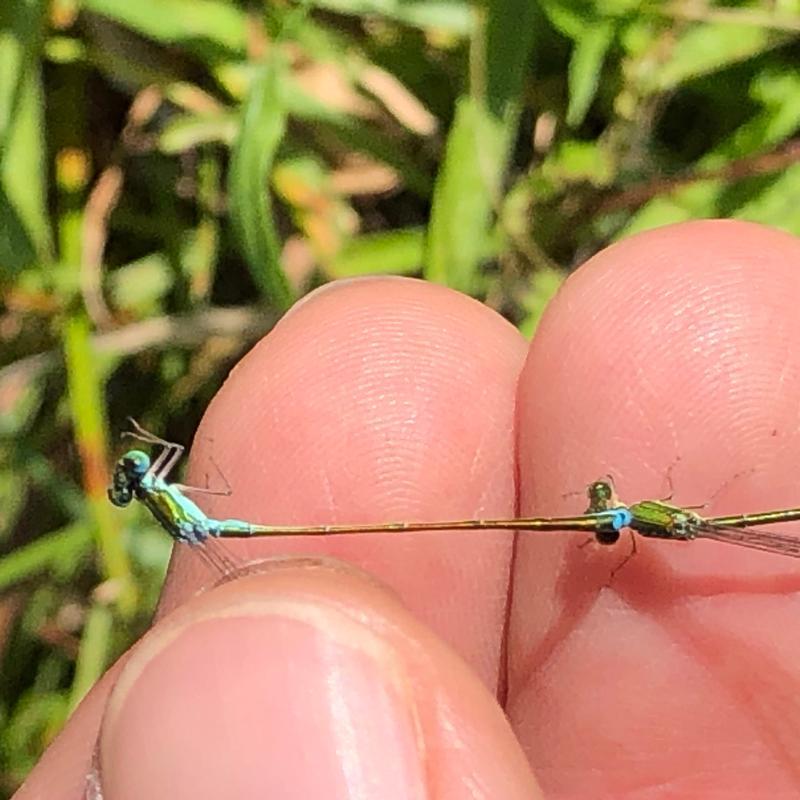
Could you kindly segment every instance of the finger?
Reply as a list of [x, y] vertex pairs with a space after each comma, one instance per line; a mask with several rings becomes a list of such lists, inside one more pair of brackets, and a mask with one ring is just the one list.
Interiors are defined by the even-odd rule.
[[[211, 405], [196, 438], [192, 458], [194, 481], [215, 462], [233, 488], [230, 498], [203, 498], [204, 506], [218, 518], [237, 517], [261, 523], [311, 524], [422, 520], [513, 514], [515, 506], [513, 426], [516, 382], [526, 348], [520, 335], [495, 313], [463, 295], [417, 280], [379, 279], [338, 284], [304, 300], [237, 367]], [[462, 535], [444, 533], [259, 540], [231, 543], [241, 557], [251, 559], [275, 554], [310, 553], [336, 555], [375, 573], [398, 591], [412, 610], [457, 649], [491, 686], [495, 686], [506, 606], [511, 540], [506, 534]], [[186, 572], [174, 574], [166, 606], [179, 602], [191, 589]]]
[[341, 565], [287, 561], [193, 599], [160, 623], [136, 647], [112, 693], [102, 727], [99, 762], [103, 799], [259, 797], [282, 798], [442, 798], [485, 797], [500, 800], [527, 800], [541, 796], [520, 749], [496, 701], [461, 661], [379, 585]]
[[[522, 511], [581, 511], [580, 499], [559, 496], [611, 471], [622, 496], [631, 500], [668, 495], [685, 504], [716, 498], [709, 511], [741, 511], [799, 503], [794, 475], [800, 452], [800, 317], [796, 311], [800, 288], [800, 241], [781, 233], [742, 223], [700, 222], [648, 232], [607, 249], [571, 277], [542, 323], [522, 374], [519, 407]], [[674, 796], [745, 796], [785, 796], [798, 792], [800, 639], [792, 634], [800, 577], [799, 563], [722, 544], [638, 541], [639, 552], [609, 584], [609, 572], [627, 554], [627, 541], [607, 553], [575, 546], [574, 536], [550, 542], [524, 536], [519, 544], [510, 640], [510, 713], [545, 790], [556, 796], [639, 796], [645, 786], [670, 786]]]

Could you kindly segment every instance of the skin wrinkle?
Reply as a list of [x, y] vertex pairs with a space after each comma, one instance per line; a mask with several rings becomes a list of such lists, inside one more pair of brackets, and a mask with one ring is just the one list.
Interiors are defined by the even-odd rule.
[[[357, 746], [357, 738], [354, 734], [358, 721], [353, 718], [348, 705], [341, 700], [347, 681], [334, 658], [322, 658], [324, 667], [332, 717], [337, 731], [337, 749], [340, 759], [341, 770], [345, 778], [345, 782], [353, 800], [368, 800], [372, 795], [372, 788], [363, 774]], [[407, 708], [413, 720], [417, 719], [416, 704], [413, 700], [413, 693], [404, 678], [403, 682], [405, 690], [402, 695], [408, 700]], [[424, 738], [419, 727], [413, 724], [418, 755], [422, 756], [420, 750], [424, 748]]]
[[[387, 369], [385, 362], [376, 365], [374, 375], [366, 374], [367, 380], [361, 383], [359, 395], [367, 397], [364, 406], [375, 412], [385, 412], [385, 405], [380, 404], [380, 399], [386, 397], [384, 387], [387, 380], [387, 374], [390, 378], [396, 372], [402, 375], [404, 367], [402, 355], [393, 359], [392, 363], [397, 365], [397, 369]], [[413, 423], [417, 421], [420, 413], [416, 406], [409, 400], [405, 404], [410, 410], [410, 415], [406, 414], [402, 421], [405, 427], [409, 427]], [[418, 363], [422, 363], [425, 373], [433, 373], [437, 364], [437, 359], [429, 356], [428, 352], [424, 351]], [[392, 488], [392, 492], [397, 493], [397, 485], [402, 485], [403, 479], [397, 480], [394, 472], [390, 469], [388, 475], [381, 480]], [[423, 398], [427, 392], [427, 386], [431, 380], [425, 380], [419, 374], [415, 374], [414, 381], [415, 385], [426, 389], [422, 394]], [[384, 420], [382, 424], [389, 430], [395, 429], [397, 420], [385, 421], [385, 414], [381, 414], [380, 419]], [[378, 392], [377, 403], [372, 388], [373, 382]], [[382, 344], [382, 342], [371, 342], [369, 346], [374, 347]], [[394, 460], [400, 465], [403, 459], [399, 457]], [[408, 350], [415, 353], [418, 348], [412, 347]], [[369, 358], [365, 355], [362, 360]], [[388, 462], [381, 460], [384, 465]], [[392, 402], [397, 403], [393, 398]]]
[[[650, 427], [650, 414], [645, 410], [649, 404], [646, 403], [648, 392], [651, 398], [656, 397], [660, 394], [648, 374], [640, 371], [637, 378], [637, 391], [631, 394], [625, 393], [628, 400], [625, 408], [621, 410], [620, 418], [627, 419], [630, 412], [635, 412], [640, 419], [644, 421], [646, 427]], [[660, 422], [669, 435], [675, 452], [679, 452], [679, 436], [675, 422], [670, 416], [660, 418]]]
[[[665, 610], [678, 607], [687, 598], [717, 596], [721, 593], [729, 594], [735, 590], [729, 577], [723, 576], [710, 584], [707, 578], [698, 579], [682, 578], [657, 558], [649, 557], [643, 568], [648, 577], [647, 597], [651, 602], [644, 606], [641, 594], [628, 595], [625, 591], [626, 584], [624, 580], [616, 581], [613, 589], [633, 608], [640, 612], [647, 610], [653, 619], [660, 619]], [[584, 591], [583, 602], [575, 603], [576, 594], [575, 587], [567, 587], [562, 583], [558, 591], [568, 598], [572, 598], [572, 604], [565, 603], [557, 620], [549, 626], [547, 633], [540, 641], [539, 646], [530, 652], [526, 667], [521, 671], [515, 671], [515, 685], [524, 687], [529, 684], [531, 676], [541, 671], [570, 640], [573, 632], [582, 624], [585, 616], [596, 604], [600, 591]], [[767, 575], [761, 581], [746, 577], [739, 581], [742, 593], [750, 595], [757, 591], [769, 596], [774, 595], [776, 591], [799, 591], [798, 575], [784, 576], [780, 585], [776, 585], [775, 577]], [[710, 653], [725, 652], [727, 648], [723, 645], [710, 649]], [[514, 707], [516, 700], [510, 696], [507, 706]], [[636, 559], [641, 559], [645, 555], [640, 552]], [[648, 543], [651, 550], [656, 543]], [[564, 575], [569, 575], [569, 570], [565, 570]], [[673, 639], [678, 638], [673, 630]]]
[[495, 692], [499, 705], [506, 711], [508, 707], [508, 697], [510, 681], [509, 664], [511, 615], [514, 594], [515, 580], [515, 564], [519, 532], [513, 532], [510, 555], [508, 562], [507, 581], [507, 589], [503, 607], [502, 622], [502, 627], [499, 645], [499, 663]]
[[320, 462], [320, 469], [319, 473], [323, 497], [326, 499], [328, 508], [331, 512], [331, 519], [335, 521], [338, 520], [337, 509], [338, 507], [334, 497], [334, 494], [329, 474], [327, 462]]
[[[499, 645], [499, 661], [495, 691], [498, 702], [505, 713], [509, 707], [509, 695], [511, 680], [510, 660], [512, 615], [516, 584], [518, 547], [520, 532], [512, 532], [508, 565], [506, 594], [504, 600], [502, 619], [502, 627]], [[511, 417], [513, 427], [511, 441], [513, 452], [513, 466], [511, 475], [514, 485], [513, 499], [514, 503], [513, 512], [514, 516], [520, 516], [520, 502], [521, 470], [518, 432], [520, 428], [519, 388], [520, 371], [517, 375], [517, 389], [513, 396], [513, 407]]]
[[692, 783], [692, 777], [703, 774], [698, 770], [688, 775], [683, 774], [678, 778], [671, 780], [654, 781], [650, 782], [642, 781], [638, 783], [628, 783], [626, 790], [626, 797], [635, 797], [635, 793], [642, 790], [646, 791], [648, 796], [658, 796], [653, 793], [661, 789], [672, 791], [674, 797], [683, 795], [680, 788], [680, 783]]
[[[707, 594], [692, 593], [683, 585], [690, 582], [684, 579], [676, 582], [672, 589], [656, 597], [652, 594], [619, 595], [637, 614], [642, 614], [669, 634], [670, 640], [692, 654], [718, 686], [732, 699], [737, 707], [750, 708], [749, 718], [761, 732], [764, 740], [772, 744], [771, 751], [785, 767], [796, 783], [800, 781], [800, 747], [793, 732], [789, 731], [782, 737], [770, 728], [769, 721], [776, 718], [775, 709], [755, 701], [765, 695], [743, 693], [738, 683], [746, 673], [734, 671], [731, 666], [739, 663], [735, 657], [730, 657], [721, 663], [718, 656], [720, 652], [734, 653], [738, 649], [748, 653], [750, 645], [740, 637], [723, 635], [715, 628], [704, 626], [697, 621], [695, 616], [688, 616], [680, 612], [691, 606], [691, 599], [695, 597], [729, 597], [731, 592]], [[779, 663], [770, 660], [762, 674], [783, 674], [783, 680], [777, 681], [778, 685], [792, 685], [791, 675], [782, 670]], [[774, 580], [764, 586], [764, 594], [771, 597], [776, 595]], [[792, 590], [798, 592], [798, 576], [794, 574]], [[694, 622], [693, 630], [686, 632], [687, 621]], [[753, 593], [748, 589], [741, 594], [749, 597]], [[652, 602], [641, 602], [645, 597]], [[741, 581], [747, 586], [750, 581]]]
[[[546, 669], [547, 665], [570, 638], [573, 631], [582, 623], [585, 616], [595, 605], [598, 597], [603, 588], [592, 584], [579, 594], [563, 591], [563, 585], [556, 587], [556, 594], [568, 597], [568, 602], [562, 604], [560, 612], [556, 618], [551, 618], [547, 629], [534, 648], [530, 650], [524, 661], [518, 660], [513, 676], [507, 677], [508, 687], [512, 684], [524, 687], [528, 686], [533, 675], [538, 671]], [[506, 709], [515, 705], [516, 699], [510, 689], [504, 705]], [[568, 573], [566, 569], [557, 580], [557, 584], [562, 584]], [[507, 603], [507, 615], [512, 611], [512, 603]], [[510, 617], [507, 622], [507, 629], [511, 622]]]
[[[506, 428], [501, 431], [497, 430], [497, 420], [492, 416], [491, 424], [487, 424], [483, 429], [474, 450], [467, 472], [467, 482], [471, 484], [479, 470], [480, 460], [493, 438], [508, 438], [509, 441], [513, 441], [513, 432]], [[488, 481], [480, 483], [480, 491], [476, 499], [473, 513], [481, 515], [490, 485]], [[486, 399], [481, 396], [481, 400]], [[512, 434], [507, 436], [504, 434]]]
[[[719, 652], [735, 653], [735, 649], [748, 650], [747, 644], [737, 637], [722, 635], [704, 626], [696, 625], [698, 630], [691, 634], [681, 630], [688, 623], [686, 618], [676, 620], [675, 615], [667, 614], [656, 618], [651, 616], [652, 621], [658, 621], [674, 642], [681, 645], [685, 651], [690, 652], [705, 669], [706, 674], [710, 676], [719, 688], [724, 691], [736, 706], [750, 710], [748, 717], [756, 729], [760, 731], [765, 744], [776, 757], [796, 783], [800, 781], [800, 747], [794, 746], [794, 753], [790, 753], [790, 744], [796, 741], [796, 736], [782, 739], [778, 733], [772, 730], [759, 704], [754, 702], [752, 695], [743, 692], [741, 686], [737, 685], [736, 678], [742, 675], [732, 675], [730, 670], [725, 670], [718, 657]], [[786, 679], [791, 678], [775, 664], [768, 664], [768, 672], [770, 667], [779, 673], [784, 673]], [[712, 643], [708, 634], [715, 634]], [[728, 658], [728, 663], [736, 660]], [[709, 644], [703, 645], [706, 640]]]
[[[571, 781], [577, 781], [577, 785], [587, 786], [586, 775], [595, 772], [601, 785], [605, 785], [606, 791], [600, 795], [592, 794], [591, 797], [631, 797], [636, 796], [635, 787], [649, 787], [667, 784], [677, 786], [687, 781], [687, 773], [682, 773], [671, 783], [666, 775], [663, 779], [656, 778], [655, 782], [647, 777], [637, 780], [638, 770], [631, 768], [639, 757], [634, 746], [629, 746], [623, 751], [626, 758], [607, 761], [607, 766], [602, 769], [583, 769], [576, 764], [574, 771], [575, 777], [564, 782], [564, 770], [569, 770], [569, 766], [561, 765], [561, 785], [571, 786]], [[656, 738], [651, 739], [651, 747], [658, 752], [665, 746], [669, 746], [669, 734], [666, 730], [661, 738], [657, 736], [659, 730], [658, 726], [654, 731], [649, 731], [650, 735], [656, 732]], [[702, 796], [697, 792], [697, 787], [693, 787], [688, 795], [684, 792], [674, 796]], [[579, 795], [565, 794], [568, 796], [589, 797], [585, 792]], [[661, 773], [671, 770], [668, 766], [662, 765]], [[654, 796], [647, 792], [646, 797]], [[555, 796], [562, 796], [556, 792]], [[613, 791], [610, 786], [616, 787]], [[643, 664], [643, 669], [648, 668]], [[690, 758], [690, 762], [695, 760]]]
[[[459, 727], [453, 724], [453, 717], [457, 716], [447, 701], [446, 697], [441, 691], [437, 691], [434, 697], [433, 706], [438, 728], [440, 732], [439, 739], [446, 741], [448, 751], [459, 751], [465, 756], [469, 755], [470, 749]], [[467, 788], [471, 796], [477, 800], [494, 800], [489, 786], [479, 784], [474, 773], [467, 773], [459, 776], [459, 788]], [[432, 780], [429, 784], [431, 790], [430, 799], [435, 800], [439, 795], [436, 790], [436, 783]]]

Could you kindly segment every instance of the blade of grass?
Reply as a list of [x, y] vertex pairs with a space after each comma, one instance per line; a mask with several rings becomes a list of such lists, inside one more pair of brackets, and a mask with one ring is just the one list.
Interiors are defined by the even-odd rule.
[[[61, 331], [61, 344], [64, 352], [68, 391], [68, 403], [83, 471], [82, 482], [105, 577], [114, 580], [118, 590], [117, 601], [120, 612], [127, 617], [136, 611], [136, 590], [129, 561], [106, 496], [106, 487], [109, 475], [104, 395], [99, 373], [97, 353], [92, 345], [90, 324], [86, 312], [78, 307], [66, 318]], [[55, 183], [58, 191], [58, 238], [61, 261], [60, 268], [75, 273], [74, 284], [85, 285], [86, 276], [79, 273], [85, 261], [86, 226], [85, 195], [89, 181], [88, 154], [83, 147], [63, 147], [56, 157]], [[74, 135], [82, 134], [85, 120], [80, 113], [70, 118]], [[77, 78], [72, 88], [83, 86], [81, 79]]]
[[127, 0], [82, 0], [83, 9], [100, 14], [149, 38], [166, 44], [187, 46], [207, 44], [227, 51], [231, 54], [244, 55], [246, 44], [246, 15], [235, 4], [213, 0], [138, 0], [134, 3]]
[[94, 601], [86, 618], [75, 668], [69, 704], [70, 712], [75, 709], [86, 694], [102, 675], [108, 664], [114, 620], [111, 610], [101, 601]]
[[472, 22], [468, 3], [455, 0], [427, 0], [412, 2], [405, 0], [314, 0], [313, 5], [319, 8], [344, 14], [363, 16], [381, 15], [386, 18], [425, 29], [434, 28], [454, 34], [469, 34]]
[[79, 522], [41, 537], [26, 546], [19, 548], [0, 558], [0, 591], [4, 591], [15, 585], [29, 580], [42, 572], [56, 569], [63, 574], [65, 564], [77, 563], [81, 558], [89, 558], [92, 554], [93, 537], [89, 528], [84, 522]]
[[576, 42], [569, 64], [569, 104], [566, 117], [567, 124], [575, 128], [582, 123], [596, 94], [603, 64], [614, 38], [615, 28], [611, 22], [601, 22], [587, 28], [585, 32]]
[[21, 268], [36, 260], [49, 261], [52, 246], [50, 236], [45, 189], [46, 175], [43, 101], [39, 60], [43, 35], [42, 29], [48, 4], [42, 0], [28, 0], [21, 2], [0, 4], [0, 231], [0, 263], [7, 268]]
[[329, 265], [327, 270], [331, 276], [338, 278], [372, 274], [395, 274], [408, 275], [417, 272], [421, 267], [424, 249], [424, 231], [419, 228], [409, 228], [363, 235], [353, 239], [344, 246]]
[[109, 469], [106, 457], [108, 450], [106, 426], [103, 410], [105, 405], [100, 379], [97, 373], [97, 355], [92, 347], [88, 320], [82, 314], [76, 314], [66, 324], [63, 332], [70, 405], [76, 438], [83, 467], [83, 478], [89, 509], [95, 528], [104, 574], [118, 585], [119, 592], [117, 596], [120, 611], [125, 615], [134, 614], [136, 607], [136, 591], [129, 561], [118, 525], [106, 496]]
[[477, 272], [489, 233], [489, 222], [497, 186], [497, 175], [493, 168], [488, 175], [483, 168], [483, 164], [497, 163], [501, 134], [497, 124], [477, 101], [469, 97], [461, 97], [457, 104], [455, 118], [448, 137], [443, 164], [436, 181], [426, 245], [424, 276], [429, 280], [443, 283], [466, 293], [474, 293], [478, 287]]
[[471, 52], [471, 80], [470, 95], [461, 97], [457, 103], [455, 118], [448, 137], [443, 165], [436, 181], [427, 242], [425, 277], [468, 293], [476, 292], [478, 284], [478, 269], [488, 247], [492, 210], [499, 207], [500, 182], [507, 166], [511, 141], [516, 128], [525, 74], [532, 50], [537, 11], [535, 5], [525, 0], [493, 0], [488, 5], [476, 29]]
[[285, 84], [284, 78], [285, 66], [282, 56], [276, 50], [260, 68], [253, 81], [243, 112], [239, 134], [233, 149], [228, 186], [231, 205], [231, 216], [241, 249], [253, 277], [265, 300], [278, 309], [285, 310], [293, 303], [293, 293], [280, 263], [281, 243], [273, 222], [271, 202], [267, 186], [267, 178], [271, 172], [276, 151], [282, 140], [286, 129], [287, 111], [284, 98]]

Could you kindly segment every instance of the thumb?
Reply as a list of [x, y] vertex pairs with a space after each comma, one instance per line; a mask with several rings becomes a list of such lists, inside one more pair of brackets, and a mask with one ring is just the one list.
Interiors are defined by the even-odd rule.
[[[494, 698], [451, 650], [418, 622], [392, 596], [368, 578], [341, 564], [308, 560], [270, 561], [262, 572], [229, 583], [192, 600], [164, 620], [139, 643], [123, 667], [106, 703], [98, 750], [99, 780], [104, 800], [139, 798], [299, 797], [316, 798], [488, 798], [516, 800], [541, 796], [515, 737]], [[41, 777], [43, 786], [58, 776]]]

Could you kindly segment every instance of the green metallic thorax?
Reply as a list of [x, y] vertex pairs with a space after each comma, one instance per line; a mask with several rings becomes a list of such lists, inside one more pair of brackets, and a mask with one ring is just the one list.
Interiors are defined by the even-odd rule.
[[204, 525], [208, 518], [201, 509], [173, 486], [158, 482], [158, 484], [151, 487], [144, 487], [141, 500], [161, 524], [174, 535], [179, 532], [178, 526], [182, 524], [197, 524]]
[[688, 540], [694, 538], [692, 527], [699, 519], [696, 515], [678, 507], [660, 501], [647, 500], [631, 505], [630, 510], [633, 516], [631, 528], [643, 536], [667, 539], [679, 539]]
[[[645, 500], [628, 507], [632, 517], [629, 527], [636, 532], [645, 537], [675, 540], [689, 540], [696, 537], [691, 527], [702, 521], [696, 514], [661, 501]], [[596, 513], [624, 506], [615, 495], [613, 488], [609, 482], [601, 480], [591, 484], [588, 489], [589, 506], [586, 513]], [[610, 536], [607, 543], [617, 540]]]

